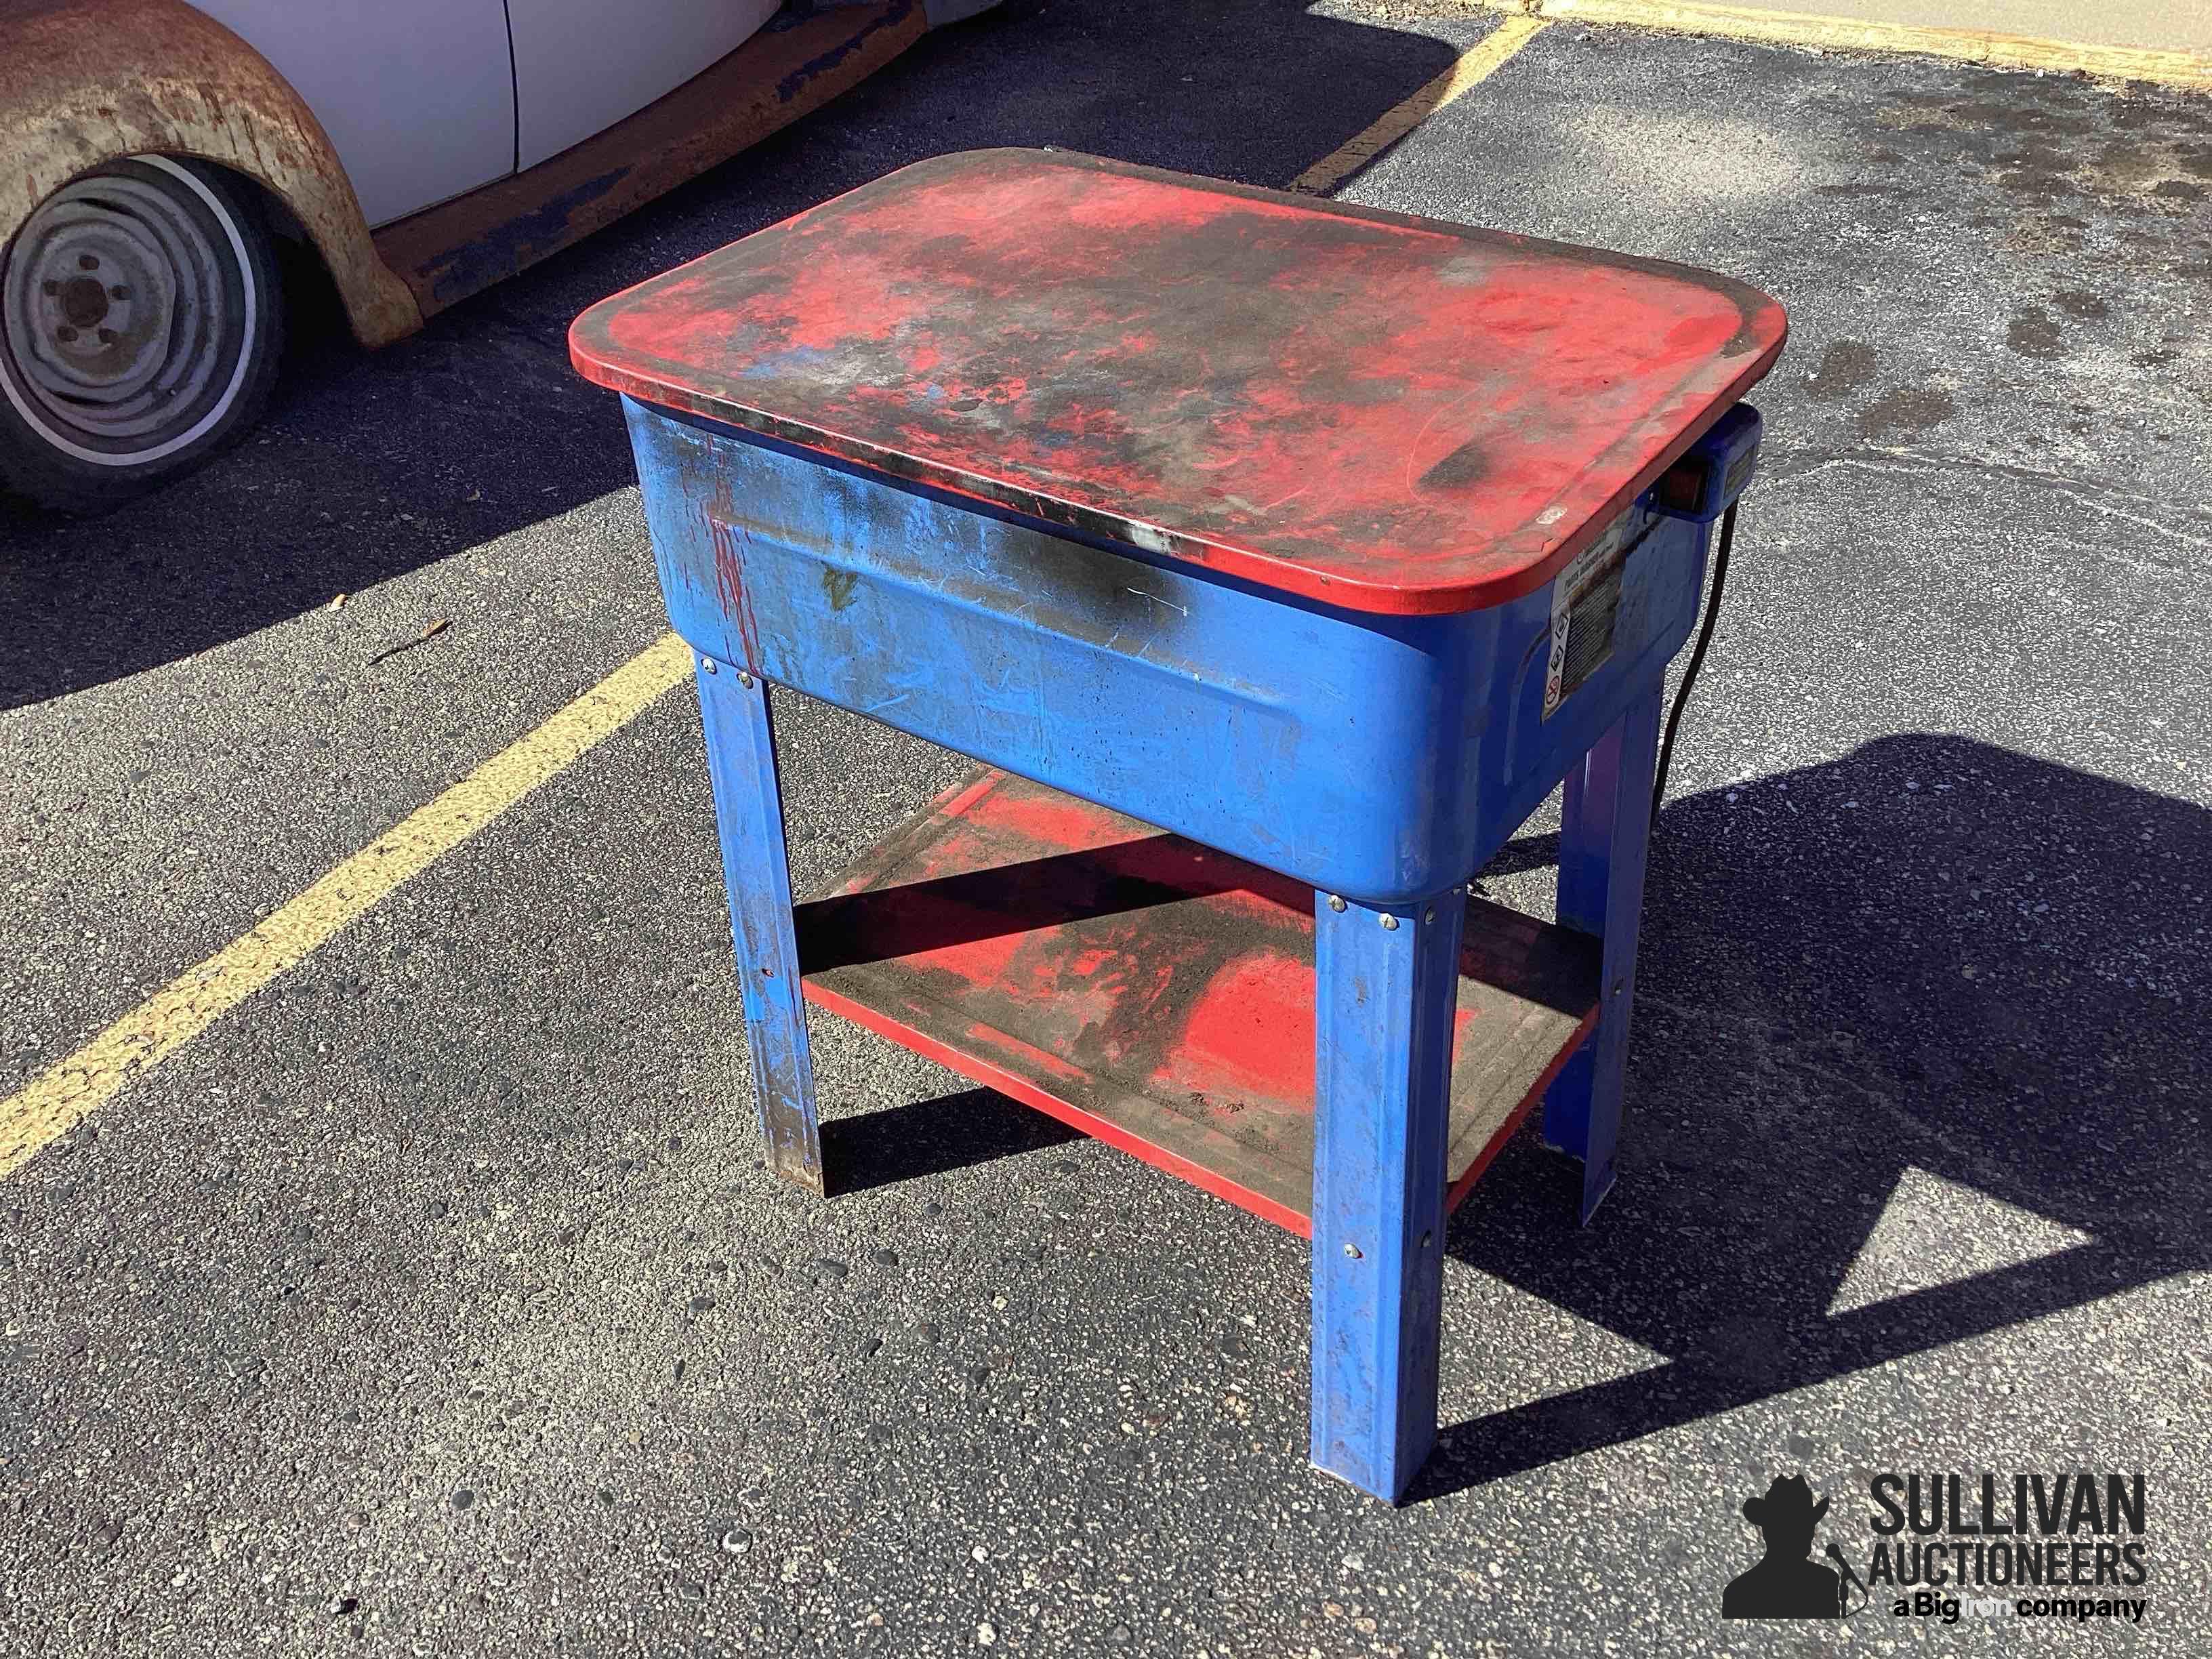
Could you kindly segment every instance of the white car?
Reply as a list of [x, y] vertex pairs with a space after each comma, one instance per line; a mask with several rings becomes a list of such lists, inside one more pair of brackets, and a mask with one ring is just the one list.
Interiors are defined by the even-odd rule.
[[302, 243], [326, 270], [358, 340], [373, 347], [404, 336], [432, 313], [571, 242], [787, 124], [888, 61], [932, 27], [990, 8], [984, 0], [381, 0], [373, 7], [273, 0], [0, 0], [0, 482], [51, 507], [97, 511], [191, 468], [252, 423], [275, 376], [284, 309], [273, 243]]

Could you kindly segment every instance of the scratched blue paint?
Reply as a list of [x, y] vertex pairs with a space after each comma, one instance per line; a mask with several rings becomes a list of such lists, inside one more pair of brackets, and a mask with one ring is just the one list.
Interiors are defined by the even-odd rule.
[[1311, 1459], [1316, 1465], [1393, 1502], [1403, 1495], [1436, 1437], [1449, 1072], [1464, 904], [1455, 902], [1377, 908], [1348, 902], [1341, 911], [1316, 893], [1316, 1139], [1313, 1201]]
[[[1597, 1033], [1547, 1096], [1547, 1136], [1585, 1160], [1584, 1218], [1612, 1182], [1663, 669], [1694, 623], [1707, 545], [1709, 493], [1676, 513], [1637, 504], [1608, 656], [1546, 717], [1553, 591], [1457, 615], [1404, 618], [1346, 611], [1152, 555], [624, 399], [671, 623], [720, 670], [699, 679], [764, 1135], [779, 1172], [819, 1188], [822, 1172], [765, 682], [776, 682], [1301, 879], [1318, 889], [1312, 1455], [1317, 1464], [1387, 1499], [1401, 1497], [1435, 1439], [1449, 1042], [1463, 907], [1450, 897], [1553, 787], [1567, 781], [1559, 920], [1602, 936], [1606, 1003]], [[1741, 421], [1713, 441], [1744, 455]]]
[[784, 1177], [820, 1194], [824, 1183], [817, 1110], [767, 688], [755, 677], [747, 686], [732, 665], [700, 663], [696, 674], [757, 1106], [769, 1167]]
[[1626, 565], [1612, 657], [1547, 720], [1541, 708], [1552, 617], [1548, 589], [1491, 609], [1433, 617], [1394, 617], [1345, 611], [1152, 558], [1135, 546], [1094, 543], [977, 502], [873, 475], [625, 399], [671, 623], [692, 646], [799, 690], [1328, 890], [1378, 903], [1411, 902], [1466, 880], [1555, 787], [1687, 638], [1703, 580], [1703, 531], [1659, 517]]
[[1584, 1161], [1581, 1216], [1585, 1224], [1612, 1186], [1622, 1108], [1658, 730], [1661, 687], [1654, 684], [1638, 696], [1623, 718], [1568, 775], [1564, 799], [1556, 914], [1559, 923], [1602, 939], [1600, 1017], [1596, 1031], [1575, 1053], [1546, 1093], [1543, 1123], [1547, 1142]]

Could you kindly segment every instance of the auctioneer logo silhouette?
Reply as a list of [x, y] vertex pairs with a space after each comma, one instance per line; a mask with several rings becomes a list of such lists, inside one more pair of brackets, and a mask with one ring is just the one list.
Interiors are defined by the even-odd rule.
[[[1802, 1474], [1775, 1478], [1764, 1495], [1749, 1496], [1742, 1504], [1742, 1514], [1763, 1535], [1765, 1551], [1759, 1562], [1729, 1583], [1723, 1596], [1723, 1616], [1730, 1619], [1838, 1619], [1857, 1611], [1866, 1603], [1866, 1592], [1839, 1550], [1832, 1542], [1825, 1551], [1835, 1565], [1833, 1569], [1808, 1559], [1819, 1526], [1830, 1508], [1826, 1496], [1817, 1501]], [[1846, 1582], [1861, 1595], [1856, 1607], [1848, 1603]]]

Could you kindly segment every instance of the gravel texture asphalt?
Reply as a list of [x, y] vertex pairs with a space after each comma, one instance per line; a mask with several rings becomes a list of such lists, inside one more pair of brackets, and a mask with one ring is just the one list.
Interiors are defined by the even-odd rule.
[[[695, 700], [681, 688], [46, 1152], [0, 1189], [0, 1652], [49, 1655], [280, 1651], [1279, 1655], [2032, 1650], [2191, 1654], [2212, 1644], [2212, 1221], [2207, 1221], [2211, 932], [2212, 105], [2150, 89], [1559, 26], [1347, 185], [1352, 200], [1713, 265], [1784, 299], [1794, 342], [1759, 400], [1770, 439], [1652, 858], [1621, 1183], [1590, 1229], [1574, 1226], [1576, 1169], [1522, 1137], [1454, 1222], [1446, 1273], [1443, 1442], [1413, 1504], [1386, 1509], [1305, 1466], [1306, 1249], [1297, 1240], [835, 1021], [815, 1023], [835, 1200], [782, 1191], [759, 1170]], [[644, 647], [664, 626], [617, 409], [567, 368], [565, 325], [600, 295], [909, 161], [959, 147], [1042, 143], [1279, 185], [1434, 76], [1495, 21], [1443, 8], [1054, 2], [944, 33], [817, 118], [375, 356], [308, 329], [264, 430], [199, 478], [96, 523], [0, 509], [0, 1095], [16, 1088]], [[2142, 1622], [1894, 1619], [1882, 1601], [1844, 1624], [1724, 1625], [1720, 1591], [1758, 1553], [1740, 1501], [1798, 1468], [1835, 1503], [1826, 1534], [1863, 1563], [1873, 1472], [2143, 1470], [2149, 1499]], [[812, 891], [964, 764], [888, 730], [787, 697], [780, 707], [797, 885]], [[1535, 819], [1484, 878], [1494, 897], [1547, 906], [1554, 817]], [[441, 617], [446, 633], [372, 668], [367, 658]]]

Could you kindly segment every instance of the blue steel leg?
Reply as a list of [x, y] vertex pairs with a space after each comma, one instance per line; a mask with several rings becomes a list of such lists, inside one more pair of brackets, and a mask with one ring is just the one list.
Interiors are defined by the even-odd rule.
[[806, 1035], [780, 793], [765, 684], [747, 672], [702, 657], [696, 676], [739, 973], [756, 1094], [769, 1169], [820, 1194], [823, 1178], [810, 1049]]
[[1455, 893], [1425, 903], [1379, 909], [1316, 895], [1316, 1139], [1313, 1200], [1312, 1462], [1371, 1494], [1395, 1502], [1419, 1468], [1436, 1438], [1448, 1085], [1464, 903]]
[[1602, 939], [1601, 1000], [1598, 1026], [1550, 1085], [1544, 1102], [1543, 1132], [1546, 1142], [1585, 1162], [1581, 1218], [1586, 1223], [1612, 1186], [1623, 1097], [1662, 689], [1656, 685], [1638, 698], [1566, 778], [1559, 867], [1557, 919], [1560, 924]]

